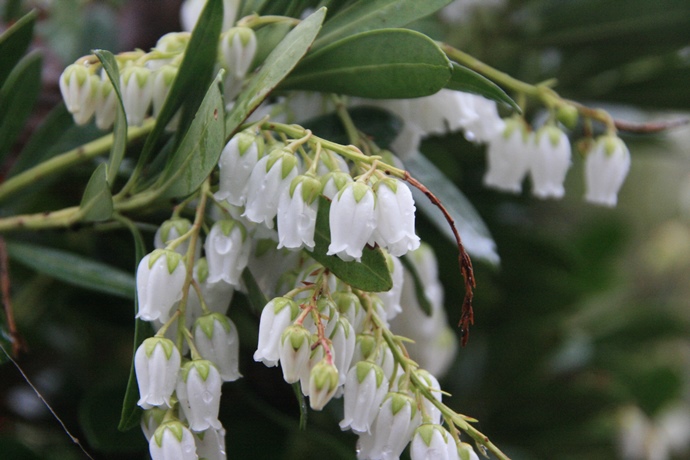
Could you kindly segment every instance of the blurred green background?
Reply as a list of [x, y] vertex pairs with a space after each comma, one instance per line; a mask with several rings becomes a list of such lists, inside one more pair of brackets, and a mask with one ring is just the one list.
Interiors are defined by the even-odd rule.
[[[466, 142], [461, 134], [426, 139], [421, 150], [451, 178], [476, 207], [494, 237], [502, 261], [498, 268], [476, 260], [475, 324], [470, 340], [441, 384], [452, 394], [450, 406], [479, 420], [478, 427], [513, 459], [690, 459], [690, 129], [682, 127], [660, 135], [623, 135], [634, 160], [616, 209], [602, 209], [583, 203], [582, 160], [576, 157], [566, 183], [566, 197], [561, 201], [538, 201], [526, 192], [519, 197], [487, 190], [480, 184], [485, 170], [483, 148]], [[505, 72], [531, 83], [556, 77], [562, 96], [609, 109], [615, 117], [639, 122], [677, 119], [690, 109], [690, 3], [686, 0], [539, 0], [506, 2], [499, 6], [469, 7], [459, 19], [428, 18], [413, 27], [451, 43]], [[78, 289], [13, 262], [10, 269], [16, 321], [29, 350], [21, 355], [18, 362], [55, 410], [96, 459], [147, 459], [146, 445], [141, 432], [117, 433], [116, 427], [130, 364], [133, 308], [132, 301]], [[355, 435], [339, 432], [337, 408], [310, 414], [308, 431], [298, 431], [299, 410], [291, 388], [283, 383], [279, 369], [269, 369], [250, 360], [258, 321], [241, 295], [237, 296], [229, 314], [243, 332], [242, 380], [224, 386], [221, 419], [227, 430], [228, 458], [354, 458]], [[44, 55], [43, 91], [17, 150], [60, 98], [56, 80], [66, 65], [95, 47], [115, 52], [153, 46], [160, 35], [178, 29], [179, 1], [0, 0], [3, 27], [33, 7], [40, 11], [34, 44]], [[10, 363], [0, 366], [0, 459], [79, 459], [84, 457]], [[128, 234], [87, 228], [18, 236], [31, 242], [81, 253], [131, 271], [134, 251]], [[76, 202], [93, 167], [70, 170], [70, 181], [51, 181], [14, 199], [2, 215], [60, 207]], [[458, 321], [462, 289], [454, 249], [421, 217], [419, 234], [437, 250], [451, 324]], [[100, 134], [88, 126], [57, 135], [54, 150], [59, 152]], [[162, 222], [166, 214], [153, 212], [146, 220]], [[528, 107], [528, 118], [539, 118], [539, 107]]]

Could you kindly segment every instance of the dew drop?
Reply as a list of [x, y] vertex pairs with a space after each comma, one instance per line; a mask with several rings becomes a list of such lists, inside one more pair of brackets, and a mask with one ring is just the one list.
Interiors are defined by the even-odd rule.
[[202, 395], [202, 401], [203, 399], [204, 403], [209, 404], [213, 401], [213, 396], [210, 392], [206, 391], [204, 391]]

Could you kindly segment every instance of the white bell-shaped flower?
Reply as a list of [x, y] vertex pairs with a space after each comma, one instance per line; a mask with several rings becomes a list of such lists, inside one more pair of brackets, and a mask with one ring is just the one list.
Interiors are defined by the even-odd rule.
[[148, 55], [149, 58], [146, 62], [146, 67], [155, 72], [166, 65], [173, 64], [183, 55], [189, 42], [192, 34], [188, 32], [171, 32], [161, 36], [152, 50]]
[[444, 428], [438, 424], [424, 423], [414, 433], [410, 448], [410, 456], [411, 460], [459, 460], [458, 450], [455, 441], [449, 432]]
[[322, 361], [325, 355], [323, 346], [320, 343], [311, 353], [307, 364], [304, 369], [303, 373], [300, 377], [300, 388], [304, 396], [309, 396], [310, 386], [311, 371], [316, 365], [318, 363]]
[[554, 126], [549, 125], [541, 128], [536, 135], [536, 146], [531, 149], [531, 163], [529, 172], [531, 177], [533, 194], [540, 198], [562, 198], [565, 193], [563, 183], [567, 172], [571, 164], [571, 147], [567, 135], [561, 130]]
[[153, 116], [157, 118], [164, 105], [178, 72], [178, 68], [175, 66], [167, 64], [162, 66], [153, 73], [152, 98]]
[[490, 142], [498, 136], [504, 130], [505, 126], [504, 120], [501, 119], [499, 115], [496, 102], [477, 95], [473, 95], [472, 100], [473, 110], [476, 114], [476, 117], [469, 119], [464, 123], [465, 137], [468, 141], [479, 143], [485, 143]]
[[95, 117], [95, 122], [98, 128], [102, 130], [107, 130], [111, 128], [115, 120], [117, 112], [117, 97], [112, 84], [108, 76], [102, 74], [100, 84], [97, 90], [96, 98]]
[[[181, 7], [180, 18], [183, 30], [188, 31], [192, 31], [197, 22], [202, 11], [208, 0], [184, 0], [184, 1]], [[240, 0], [223, 0], [223, 17], [222, 30], [228, 30], [235, 22], [238, 11]]]
[[[193, 276], [199, 287], [201, 292], [201, 296], [209, 312], [225, 315], [232, 300], [234, 293], [234, 288], [229, 284], [223, 281], [219, 281], [215, 283], [208, 283], [208, 264], [206, 258], [199, 258], [195, 264], [193, 272]], [[190, 326], [200, 317], [208, 313], [201, 307], [201, 301], [195, 289], [190, 289], [187, 302], [186, 315], [188, 322]]]
[[202, 359], [196, 359], [189, 362], [182, 367], [179, 379], [177, 383], [176, 392], [181, 407], [192, 431], [203, 431], [210, 428], [217, 429], [222, 428], [218, 418], [222, 381], [218, 369], [212, 362]]
[[345, 383], [348, 371], [350, 368], [354, 354], [356, 339], [356, 334], [350, 322], [344, 317], [340, 317], [334, 322], [335, 328], [329, 337], [332, 343], [333, 355], [333, 361], [339, 373], [339, 380], [338, 385], [341, 386]]
[[180, 254], [167, 250], [161, 250], [157, 249], [143, 258], [137, 268], [136, 280], [138, 303], [138, 312], [136, 317], [148, 321], [158, 320], [164, 323], [170, 318], [172, 308], [182, 297], [182, 290], [186, 276], [186, 270]]
[[284, 330], [296, 319], [299, 309], [296, 303], [291, 299], [283, 297], [278, 297], [271, 300], [264, 308], [261, 315], [259, 329], [259, 335], [257, 349], [253, 356], [254, 360], [263, 362], [266, 366], [271, 367], [276, 366], [280, 358], [279, 351], [280, 339]]
[[280, 341], [279, 350], [280, 362], [284, 379], [288, 383], [294, 383], [298, 382], [308, 364], [312, 344], [311, 333], [301, 325], [294, 324], [288, 327], [283, 331]]
[[223, 149], [219, 161], [219, 190], [213, 196], [218, 200], [224, 200], [231, 205], [238, 206], [244, 205], [246, 200], [246, 189], [251, 174], [264, 150], [263, 139], [252, 130], [245, 130], [233, 136]]
[[163, 423], [149, 440], [149, 450], [152, 460], [197, 460], [198, 458], [193, 434], [178, 420], [174, 420]]
[[388, 381], [385, 377], [382, 368], [371, 361], [360, 361], [350, 368], [347, 374], [344, 389], [344, 417], [339, 425], [342, 430], [350, 429], [355, 432], [362, 433], [368, 433], [378, 413], [381, 404], [388, 391]]
[[421, 422], [421, 416], [412, 397], [402, 393], [388, 393], [381, 405], [371, 434], [364, 433], [360, 434], [359, 444], [362, 452], [367, 455], [358, 458], [393, 460], [399, 457], [411, 439], [414, 432]]
[[241, 276], [248, 263], [249, 253], [251, 249], [251, 244], [244, 226], [235, 220], [228, 219], [215, 222], [206, 239], [204, 247], [208, 266], [208, 283], [223, 281], [236, 287], [241, 286]]
[[322, 194], [332, 201], [340, 191], [349, 183], [353, 182], [352, 177], [348, 173], [341, 171], [334, 171], [321, 176], [321, 181], [323, 185]]
[[355, 294], [350, 292], [337, 291], [332, 293], [332, 297], [337, 307], [339, 314], [347, 319], [354, 329], [355, 333], [360, 333], [366, 316], [366, 312], [362, 306], [359, 298]]
[[[182, 218], [175, 218], [164, 221], [156, 231], [154, 237], [154, 247], [157, 249], [165, 249], [169, 243], [190, 231], [192, 227], [192, 223], [188, 219]], [[175, 247], [174, 251], [182, 256], [186, 255], [191, 239], [188, 239]], [[198, 243], [196, 246], [197, 251], [196, 258], [198, 258], [200, 254], [200, 246]]]
[[77, 125], [82, 125], [87, 123], [93, 115], [97, 104], [97, 90], [100, 89], [100, 78], [92, 74], [84, 65], [77, 64], [73, 64], [66, 67], [59, 79], [59, 85], [63, 99], [68, 110], [73, 116], [74, 120]]
[[585, 161], [585, 180], [586, 192], [585, 199], [589, 202], [610, 207], [617, 206], [617, 195], [624, 182], [630, 168], [631, 159], [628, 149], [621, 139], [612, 135], [605, 135], [598, 138], [594, 147], [587, 155]]
[[245, 209], [243, 216], [252, 222], [258, 223], [262, 222], [269, 228], [273, 228], [273, 220], [277, 213], [279, 199], [283, 191], [290, 186], [291, 182], [298, 175], [297, 158], [289, 149], [277, 149], [259, 160], [253, 169], [248, 182]]
[[467, 443], [461, 442], [458, 451], [459, 456], [460, 460], [481, 460], [477, 454], [473, 449], [471, 445]]
[[305, 247], [311, 251], [315, 245], [314, 237], [318, 205], [318, 198], [322, 190], [321, 182], [312, 176], [302, 175], [294, 178], [290, 186], [283, 191], [280, 198], [277, 215], [279, 244], [278, 249], [285, 247], [291, 249], [297, 249]]
[[411, 250], [419, 248], [420, 240], [415, 231], [415, 206], [411, 192], [405, 183], [396, 179], [385, 179], [375, 184], [377, 224], [373, 234], [373, 241], [387, 249], [391, 255], [399, 257]]
[[221, 35], [220, 42], [220, 61], [222, 65], [227, 71], [225, 77], [225, 90], [224, 95], [227, 101], [234, 99], [240, 91], [244, 80], [250, 68], [257, 49], [257, 40], [253, 29], [246, 27], [233, 27]]
[[120, 75], [120, 87], [128, 125], [135, 126], [141, 126], [151, 104], [153, 96], [153, 78], [151, 70], [145, 67], [132, 64], [122, 68]]
[[234, 381], [241, 377], [239, 370], [239, 338], [237, 328], [231, 319], [220, 313], [211, 313], [198, 318], [194, 324], [193, 333], [194, 341], [201, 357], [214, 363], [217, 367], [223, 381]]
[[403, 289], [404, 279], [404, 269], [399, 259], [389, 254], [388, 253], [387, 258], [388, 267], [391, 274], [393, 285], [391, 289], [387, 291], [376, 293], [382, 302], [386, 312], [387, 319], [391, 320], [397, 316], [402, 310], [400, 303]]
[[360, 182], [353, 182], [348, 184], [340, 191], [331, 204], [329, 218], [331, 242], [328, 249], [327, 255], [336, 255], [346, 261], [356, 260], [360, 261], [364, 247], [370, 239], [376, 226], [377, 220], [375, 205], [375, 196], [370, 186]]
[[[437, 401], [442, 403], [442, 394], [439, 382], [431, 373], [423, 369], [418, 369], [415, 373], [427, 386], [427, 387]], [[433, 423], [440, 424], [442, 415], [439, 409], [428, 399], [424, 398], [421, 404], [425, 407], [425, 412], [429, 418]]]
[[181, 363], [180, 352], [171, 340], [164, 338], [152, 337], [144, 340], [135, 353], [134, 366], [139, 390], [140, 398], [137, 404], [146, 410], [156, 406], [162, 406], [171, 407], [170, 398], [175, 388]]
[[209, 429], [198, 433], [194, 433], [197, 455], [199, 459], [212, 460], [227, 460], [225, 439], [226, 431], [223, 427], [219, 429]]
[[310, 407], [314, 410], [321, 410], [333, 397], [338, 387], [338, 371], [333, 363], [328, 362], [326, 359], [322, 359], [311, 369], [309, 383], [309, 399]]
[[163, 423], [167, 408], [157, 407], [153, 407], [148, 409], [143, 412], [140, 424], [145, 437], [149, 441], [153, 435], [158, 427]]
[[506, 121], [504, 131], [490, 139], [487, 148], [487, 157], [488, 169], [484, 177], [484, 185], [508, 192], [520, 193], [522, 189], [522, 182], [530, 166], [531, 148], [530, 135], [526, 132], [522, 120], [512, 118]]

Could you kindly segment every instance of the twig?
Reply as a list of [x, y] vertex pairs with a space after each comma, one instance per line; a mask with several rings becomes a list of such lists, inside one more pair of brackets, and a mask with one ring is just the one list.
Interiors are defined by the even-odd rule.
[[459, 252], [458, 259], [461, 272], [464, 279], [465, 290], [465, 294], [462, 306], [461, 317], [459, 322], [461, 337], [461, 342], [464, 347], [469, 339], [469, 329], [470, 325], [474, 324], [474, 317], [472, 303], [474, 291], [473, 290], [476, 285], [471, 260], [463, 245], [453, 219], [438, 198], [427, 188], [417, 180], [410, 176], [409, 172], [405, 171], [404, 180], [423, 192], [434, 205], [440, 209], [451, 228], [456, 240]]
[[631, 133], [648, 134], [657, 133], [669, 130], [670, 129], [690, 124], [690, 118], [685, 117], [672, 120], [643, 123], [630, 122], [621, 120], [614, 119], [615, 126], [618, 130]]

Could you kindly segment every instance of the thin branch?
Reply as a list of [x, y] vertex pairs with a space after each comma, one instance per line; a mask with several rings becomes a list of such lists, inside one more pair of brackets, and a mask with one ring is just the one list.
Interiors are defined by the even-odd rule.
[[621, 120], [614, 119], [615, 126], [618, 130], [631, 133], [645, 134], [649, 134], [663, 132], [675, 128], [690, 124], [690, 118], [685, 117], [683, 118], [678, 118], [673, 120], [653, 122], [643, 123], [630, 122]]

